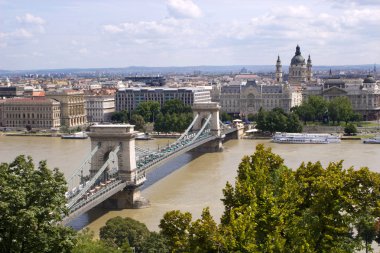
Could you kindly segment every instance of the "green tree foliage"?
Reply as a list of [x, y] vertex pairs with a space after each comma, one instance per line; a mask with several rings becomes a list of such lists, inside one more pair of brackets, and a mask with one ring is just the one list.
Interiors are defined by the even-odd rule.
[[65, 180], [63, 174], [56, 169], [52, 171], [48, 169], [45, 161], [40, 162], [38, 168], [35, 167], [31, 157], [26, 157], [20, 154], [13, 162], [0, 164], [0, 252], [69, 252], [73, 246], [75, 241], [75, 233], [72, 229], [58, 225], [62, 218], [62, 214], [68, 213], [65, 207], [66, 201], [64, 194], [67, 189]]
[[313, 253], [336, 252], [356, 252], [363, 249], [371, 252], [371, 243], [375, 240], [379, 240], [380, 192], [380, 174], [370, 171], [366, 168], [354, 169], [343, 169], [342, 162], [330, 163], [325, 169], [319, 162], [302, 164], [297, 170], [292, 170], [286, 167], [282, 158], [272, 152], [270, 148], [266, 148], [262, 145], [258, 145], [253, 155], [244, 157], [239, 166], [234, 186], [228, 182], [223, 192], [224, 196], [223, 201], [225, 208], [219, 227], [214, 221], [209, 213], [208, 208], [204, 210], [200, 219], [191, 222], [191, 214], [174, 211], [168, 212], [160, 222], [161, 233], [169, 240], [171, 237], [170, 248], [171, 252], [307, 252]]
[[104, 241], [100, 240], [94, 240], [94, 234], [92, 233], [87, 229], [86, 229], [77, 235], [77, 242], [75, 246], [72, 250], [71, 252], [74, 253], [125, 253], [120, 249], [118, 249], [110, 246], [105, 243]]
[[145, 122], [144, 118], [141, 115], [135, 114], [133, 115], [132, 116], [130, 122], [131, 124], [135, 125], [136, 130], [143, 131], [145, 126]]
[[354, 114], [350, 100], [346, 97], [336, 97], [330, 101], [328, 107], [329, 115], [330, 119], [334, 122], [338, 122], [343, 121], [347, 124], [349, 120], [353, 117]]
[[164, 114], [176, 114], [187, 113], [191, 112], [191, 107], [184, 104], [181, 100], [177, 99], [174, 99], [166, 101], [162, 107], [161, 112]]
[[114, 112], [111, 116], [111, 121], [114, 122], [123, 123], [127, 123], [129, 119], [129, 115], [127, 110], [123, 110], [119, 112]]
[[107, 221], [105, 226], [100, 229], [100, 239], [105, 242], [109, 245], [115, 248], [122, 247], [128, 248], [129, 246], [134, 247], [137, 252], [143, 252], [143, 245], [145, 241], [149, 236], [150, 232], [144, 224], [128, 217], [124, 218], [118, 216]]
[[353, 123], [349, 123], [344, 129], [344, 132], [349, 135], [354, 134], [358, 133], [357, 132], [357, 129], [355, 125]]
[[221, 111], [220, 114], [220, 119], [222, 122], [231, 121], [233, 120], [233, 117], [227, 113], [223, 111]]
[[302, 132], [302, 125], [298, 118], [298, 117], [295, 113], [291, 113], [287, 114], [280, 108], [275, 108], [268, 112], [260, 108], [260, 109], [257, 115], [257, 123], [256, 127], [262, 131], [277, 132]]
[[134, 114], [138, 114], [142, 116], [144, 118], [145, 122], [154, 122], [156, 118], [156, 117], [160, 111], [160, 103], [156, 101], [147, 101], [145, 102], [141, 102], [138, 106], [134, 112]]
[[158, 113], [154, 126], [154, 130], [158, 132], [181, 132], [185, 131], [192, 121], [192, 115], [190, 106], [185, 106], [182, 101], [178, 100], [168, 100], [163, 107], [162, 112]]
[[172, 249], [172, 252], [186, 252], [189, 246], [189, 231], [192, 215], [188, 212], [182, 213], [178, 210], [165, 213], [163, 219], [161, 219], [159, 226], [160, 232], [166, 239], [170, 248]]

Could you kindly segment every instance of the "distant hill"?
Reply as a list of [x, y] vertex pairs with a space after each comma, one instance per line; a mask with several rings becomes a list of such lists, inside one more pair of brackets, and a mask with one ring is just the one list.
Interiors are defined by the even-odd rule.
[[[147, 75], [170, 74], [192, 74], [195, 72], [220, 74], [225, 73], [227, 74], [232, 73], [239, 73], [242, 68], [245, 68], [247, 71], [256, 73], [271, 72], [275, 72], [275, 65], [229, 65], [225, 66], [181, 66], [177, 67], [173, 66], [163, 67], [155, 67], [133, 66], [122, 68], [78, 68], [56, 69], [25, 70], [0, 70], [0, 75], [7, 75], [32, 74], [100, 74], [98, 75], [107, 73], [110, 74], [135, 75]], [[373, 70], [373, 64], [367, 64], [365, 65], [353, 65], [331, 66], [313, 66], [313, 71], [325, 71], [331, 69], [335, 71], [339, 70], [343, 71], [352, 70]], [[288, 66], [283, 65], [284, 72], [287, 72]]]

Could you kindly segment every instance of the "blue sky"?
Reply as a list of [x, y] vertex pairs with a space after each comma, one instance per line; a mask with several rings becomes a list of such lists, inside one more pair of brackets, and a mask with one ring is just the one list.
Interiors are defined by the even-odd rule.
[[380, 62], [380, 0], [275, 0], [269, 1], [241, 0], [90, 0], [0, 0], [0, 69], [35, 69], [146, 66], [232, 65], [274, 65], [279, 53], [284, 65], [288, 65], [297, 45], [301, 45], [301, 51], [305, 58], [310, 54], [314, 65], [338, 65], [371, 64]]

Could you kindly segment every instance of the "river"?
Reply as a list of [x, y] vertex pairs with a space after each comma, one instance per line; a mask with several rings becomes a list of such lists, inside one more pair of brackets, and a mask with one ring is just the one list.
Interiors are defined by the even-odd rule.
[[[352, 166], [356, 168], [366, 166], [375, 171], [380, 172], [380, 145], [369, 145], [363, 144], [359, 141], [343, 141], [339, 144], [318, 145], [306, 144], [280, 144], [272, 143], [268, 140], [230, 140], [224, 144], [224, 152], [200, 154], [188, 153], [148, 175], [148, 180], [141, 194], [150, 201], [151, 206], [145, 209], [112, 211], [107, 212], [97, 209], [79, 217], [72, 226], [79, 228], [86, 226], [97, 233], [109, 218], [117, 216], [130, 217], [145, 223], [150, 230], [158, 230], [158, 224], [163, 215], [167, 211], [176, 209], [191, 212], [194, 218], [198, 218], [203, 208], [209, 206], [213, 216], [217, 221], [223, 212], [222, 197], [222, 190], [227, 181], [233, 182], [236, 175], [236, 170], [242, 157], [253, 153], [257, 144], [263, 143], [285, 159], [285, 164], [291, 168], [297, 168], [304, 161], [321, 161], [325, 167], [330, 161], [344, 160], [344, 168]], [[35, 162], [46, 160], [50, 168], [57, 167], [68, 177], [75, 168], [79, 167], [82, 161], [90, 151], [90, 140], [64, 140], [52, 137], [20, 137], [0, 136], [0, 162], [10, 162], [19, 154], [31, 155]], [[173, 139], [157, 139], [149, 141], [136, 141], [137, 145], [153, 149], [173, 141]]]

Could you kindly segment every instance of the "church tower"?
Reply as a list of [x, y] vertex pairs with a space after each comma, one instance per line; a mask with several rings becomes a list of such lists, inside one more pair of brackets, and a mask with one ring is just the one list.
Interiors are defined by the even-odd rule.
[[312, 62], [309, 54], [308, 58], [306, 68], [307, 66], [307, 81], [310, 82], [312, 78]]
[[276, 82], [281, 83], [283, 81], [282, 76], [283, 75], [282, 70], [282, 66], [281, 61], [279, 55], [276, 63]]
[[299, 45], [297, 45], [295, 54], [291, 60], [291, 63], [289, 67], [289, 75], [288, 79], [289, 83], [294, 84], [299, 84], [307, 81], [307, 76], [306, 71], [307, 69], [305, 60], [301, 53]]

